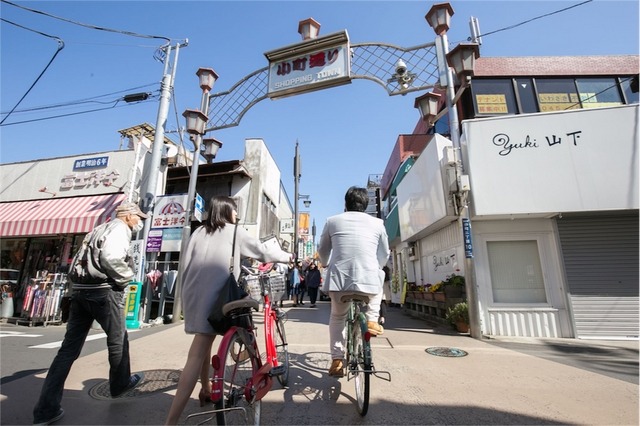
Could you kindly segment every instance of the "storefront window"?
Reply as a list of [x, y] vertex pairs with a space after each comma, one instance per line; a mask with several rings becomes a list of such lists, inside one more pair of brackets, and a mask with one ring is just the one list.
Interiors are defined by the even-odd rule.
[[[621, 78], [621, 84], [626, 100], [627, 104], [639, 103], [638, 82], [638, 76], [633, 77], [625, 77]], [[635, 89], [632, 89], [632, 83], [636, 84], [635, 85]], [[635, 77], [635, 82], [633, 81]]]
[[519, 240], [515, 241], [487, 241], [487, 248], [491, 281], [493, 292], [493, 299], [495, 303], [543, 303], [547, 301], [537, 241], [533, 240]]
[[472, 80], [471, 87], [476, 115], [498, 115], [517, 114], [517, 108], [512, 80], [510, 79], [479, 79]]
[[536, 79], [539, 103], [541, 112], [560, 111], [581, 108], [580, 102], [576, 88], [574, 79]]
[[0, 241], [0, 267], [3, 269], [14, 269], [21, 270], [25, 258], [26, 238], [16, 239], [10, 239], [2, 238]]
[[593, 108], [614, 106], [623, 104], [618, 87], [617, 83], [615, 78], [588, 78], [584, 79], [577, 79], [576, 83], [583, 108]]

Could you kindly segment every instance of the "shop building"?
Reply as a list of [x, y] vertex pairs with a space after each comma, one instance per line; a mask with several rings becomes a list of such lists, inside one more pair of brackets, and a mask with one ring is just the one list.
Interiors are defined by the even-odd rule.
[[[395, 272], [416, 287], [440, 281], [452, 274], [465, 275], [466, 249], [457, 208], [452, 197], [462, 173], [468, 189], [473, 261], [481, 334], [505, 336], [638, 339], [639, 330], [638, 293], [638, 192], [638, 56], [612, 56], [608, 57], [478, 58], [473, 77], [457, 106], [461, 123], [461, 152], [457, 153], [448, 137], [446, 115], [430, 130], [420, 121], [414, 134], [428, 134], [426, 146], [407, 172], [399, 168], [388, 174], [399, 181], [392, 196], [391, 185], [386, 186], [387, 227], [393, 224], [392, 210], [397, 207], [400, 238], [391, 240], [397, 260]], [[443, 311], [423, 309], [428, 302], [404, 302], [409, 310], [439, 314]]]

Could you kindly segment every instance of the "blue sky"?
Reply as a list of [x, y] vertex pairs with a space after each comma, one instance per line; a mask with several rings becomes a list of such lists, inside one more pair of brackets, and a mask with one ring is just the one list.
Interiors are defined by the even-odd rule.
[[[34, 82], [56, 53], [57, 41], [34, 31], [61, 38], [65, 45], [17, 110], [32, 110], [11, 115], [0, 129], [0, 164], [117, 149], [120, 145], [119, 130], [145, 122], [156, 125], [158, 99], [132, 105], [111, 107], [113, 100], [128, 93], [146, 91], [158, 93], [163, 66], [152, 57], [162, 40], [139, 38], [85, 28], [29, 12], [6, 3], [0, 3], [0, 17], [33, 30], [29, 31], [0, 21], [0, 107], [3, 119]], [[382, 42], [407, 47], [434, 41], [434, 33], [423, 17], [435, 1], [204, 1], [12, 1], [17, 4], [71, 20], [101, 27], [180, 40], [189, 39], [188, 46], [180, 50], [174, 92], [166, 128], [169, 133], [185, 125], [182, 113], [186, 108], [199, 109], [201, 94], [195, 73], [199, 67], [211, 67], [220, 75], [212, 92], [226, 91], [247, 75], [267, 65], [264, 53], [299, 41], [298, 21], [311, 17], [321, 23], [320, 36], [347, 29], [351, 43]], [[343, 194], [350, 185], [366, 185], [368, 175], [382, 173], [399, 134], [411, 134], [419, 117], [413, 101], [421, 92], [392, 97], [378, 84], [361, 79], [344, 86], [278, 100], [264, 100], [250, 109], [237, 127], [217, 131], [212, 135], [224, 143], [216, 160], [223, 161], [242, 158], [245, 138], [263, 138], [278, 165], [287, 191], [293, 202], [293, 160], [295, 144], [298, 139], [303, 166], [299, 193], [310, 195], [312, 203], [309, 209], [320, 233], [326, 217], [343, 211]], [[484, 57], [639, 54], [638, 1], [593, 1], [504, 31], [500, 30], [583, 2], [575, 1], [451, 1], [454, 13], [448, 35], [451, 48], [469, 38], [469, 17], [477, 17], [484, 38], [479, 52]], [[77, 115], [78, 107], [42, 108], [101, 96], [106, 103], [83, 104], [81, 110], [98, 109], [102, 111]], [[40, 118], [61, 114], [72, 115], [46, 120]], [[179, 143], [177, 133], [167, 135]]]

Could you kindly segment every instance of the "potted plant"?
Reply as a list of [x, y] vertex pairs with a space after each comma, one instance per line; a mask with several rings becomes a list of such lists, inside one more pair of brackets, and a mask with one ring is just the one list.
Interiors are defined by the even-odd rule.
[[464, 276], [453, 274], [443, 282], [444, 286], [444, 291], [448, 299], [449, 298], [462, 298], [462, 295], [465, 288], [465, 280]]
[[443, 302], [445, 301], [444, 287], [444, 283], [443, 282], [439, 282], [429, 287], [428, 291], [432, 294], [433, 298], [433, 300]]
[[465, 333], [469, 331], [469, 319], [468, 306], [467, 302], [459, 302], [448, 309], [446, 313], [446, 320], [450, 323], [460, 332], [465, 332]]

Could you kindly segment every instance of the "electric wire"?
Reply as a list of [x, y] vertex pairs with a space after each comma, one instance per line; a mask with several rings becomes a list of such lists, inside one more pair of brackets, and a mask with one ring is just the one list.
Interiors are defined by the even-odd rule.
[[108, 32], [116, 33], [135, 37], [157, 39], [166, 40], [169, 44], [171, 41], [171, 39], [163, 36], [141, 34], [129, 31], [119, 30], [87, 24], [72, 20], [34, 9], [24, 6], [16, 4], [7, 0], [1, 0], [2, 2], [31, 12], [49, 17], [63, 21], [69, 23], [91, 29]]
[[119, 100], [114, 101], [112, 106], [103, 108], [98, 108], [79, 112], [75, 112], [66, 114], [61, 114], [53, 116], [46, 117], [34, 119], [19, 121], [0, 125], [2, 127], [10, 126], [13, 125], [29, 123], [39, 121], [43, 121], [58, 118], [71, 116], [84, 114], [94, 112], [121, 107], [128, 106], [129, 104], [122, 105], [118, 106], [117, 104], [121, 102], [120, 98]]
[[[482, 34], [478, 35], [477, 38], [480, 38], [500, 32], [516, 28], [539, 19], [546, 17], [569, 10], [576, 7], [582, 6], [593, 1], [594, 0], [586, 0], [586, 1], [570, 6], [551, 12], [541, 15], [535, 17], [522, 22], [499, 29]], [[466, 41], [471, 41], [472, 39], [470, 36]]]
[[[110, 103], [114, 101], [98, 101], [97, 99], [115, 95], [121, 93], [129, 93], [137, 90], [155, 85], [157, 83], [151, 83], [144, 85], [138, 86], [92, 97], [74, 100], [62, 103], [38, 106], [22, 109], [16, 109], [13, 113], [20, 113], [66, 107], [80, 105], [88, 103]], [[3, 116], [7, 112], [0, 112]], [[149, 95], [152, 97], [157, 97], [157, 95]]]
[[1, 126], [6, 120], [20, 104], [26, 97], [31, 91], [47, 70], [53, 62], [57, 56], [64, 47], [64, 41], [58, 37], [43, 33], [44, 32], [37, 31], [7, 20], [1, 17], [0, 19], [4, 22], [14, 25], [21, 28], [25, 30], [31, 31], [46, 37], [53, 39], [57, 41], [57, 50], [42, 71], [31, 85], [23, 95], [4, 118], [0, 122]]

